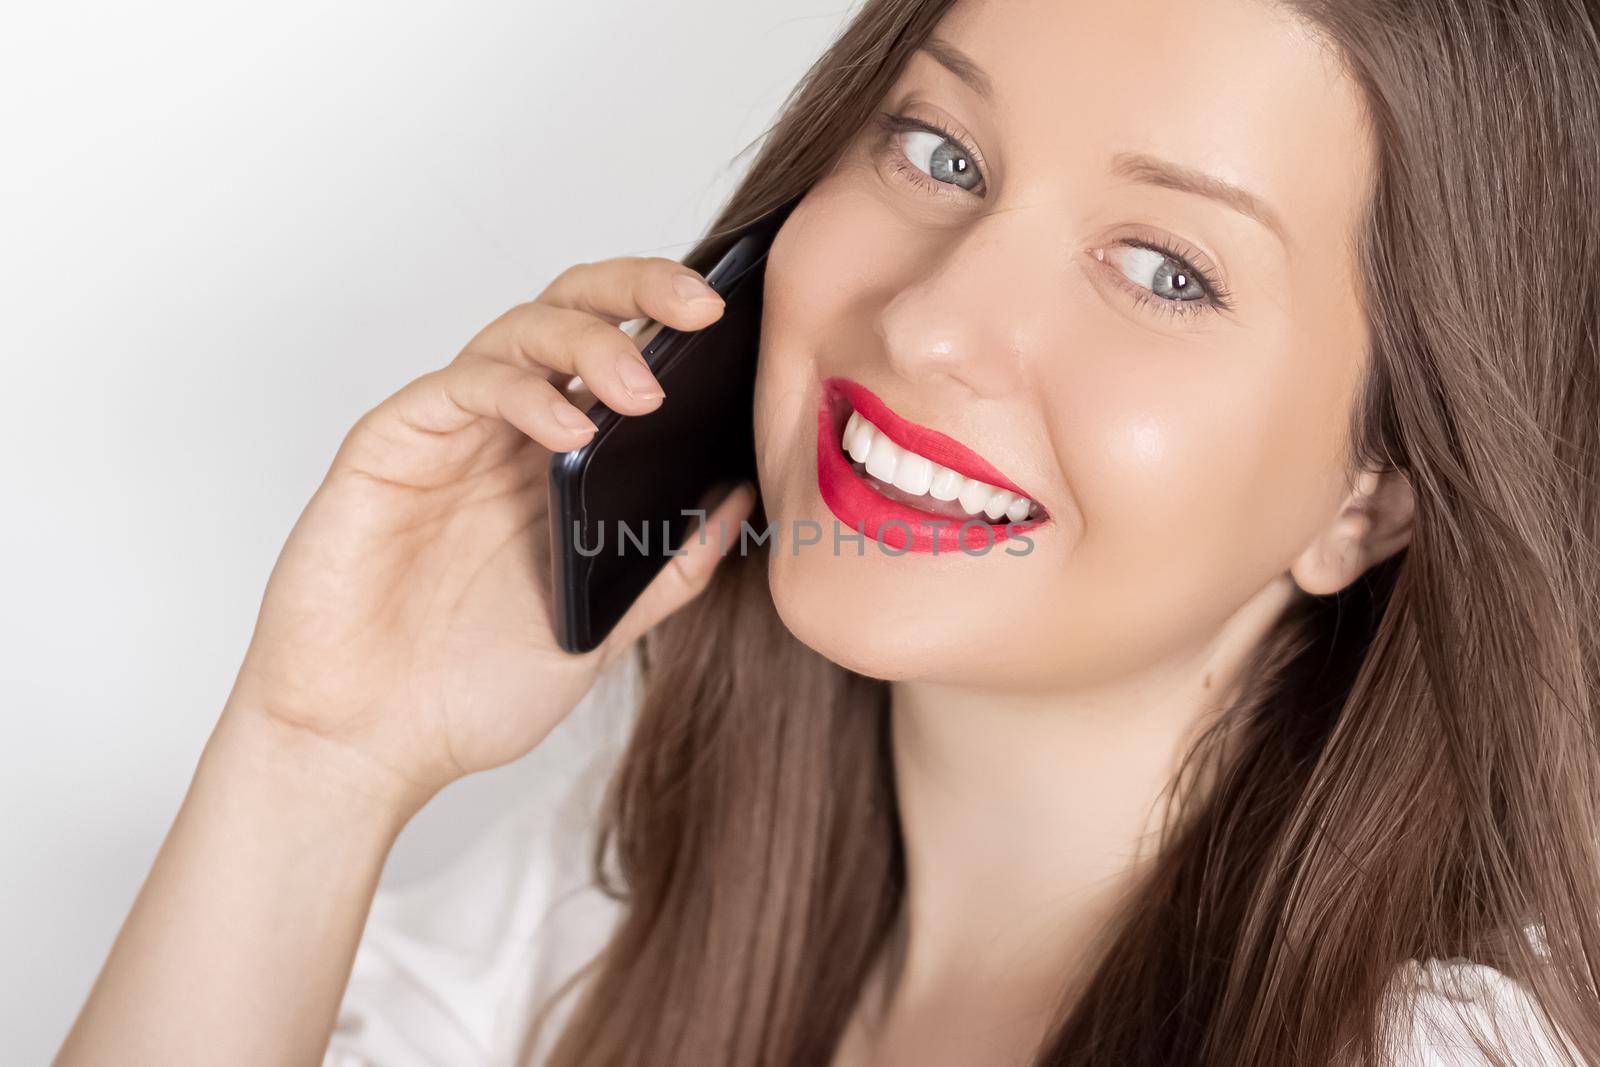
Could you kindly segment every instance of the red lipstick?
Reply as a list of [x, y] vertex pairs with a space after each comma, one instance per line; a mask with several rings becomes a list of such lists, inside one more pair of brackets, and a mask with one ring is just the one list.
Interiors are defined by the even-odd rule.
[[960, 522], [887, 498], [853, 470], [840, 445], [844, 424], [852, 408], [895, 443], [959, 474], [1024, 497], [1033, 498], [975, 452], [942, 433], [902, 418], [866, 387], [846, 378], [830, 378], [823, 380], [818, 412], [817, 468], [819, 490], [828, 508], [844, 525], [897, 551], [978, 553], [1014, 535], [1042, 524], [1048, 517], [1013, 523], [990, 524], [981, 513]]

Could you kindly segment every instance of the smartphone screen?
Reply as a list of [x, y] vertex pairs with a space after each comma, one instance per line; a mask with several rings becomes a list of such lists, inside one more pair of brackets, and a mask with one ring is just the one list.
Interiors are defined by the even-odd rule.
[[705, 278], [726, 302], [721, 318], [701, 331], [682, 332], [663, 327], [640, 353], [661, 383], [666, 396], [655, 411], [626, 417], [597, 402], [587, 413], [598, 430], [584, 447], [552, 457], [549, 483], [552, 561], [552, 616], [558, 643], [570, 653], [596, 648], [688, 536], [697, 522], [694, 511], [717, 503], [706, 496], [716, 487], [754, 479], [753, 404], [767, 250], [782, 220], [773, 217], [740, 237]]

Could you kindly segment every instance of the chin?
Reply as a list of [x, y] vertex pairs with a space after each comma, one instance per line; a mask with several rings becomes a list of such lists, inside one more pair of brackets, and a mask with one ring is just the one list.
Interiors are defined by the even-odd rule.
[[[903, 626], [884, 621], [903, 617], [902, 612], [890, 610], [884, 592], [892, 599], [892, 590], [874, 593], [860, 582], [842, 581], [842, 560], [820, 560], [774, 552], [768, 559], [768, 580], [775, 609], [787, 629], [805, 645], [832, 662], [864, 676], [891, 682], [922, 676], [928, 665], [916, 644], [906, 641]], [[851, 559], [850, 563], [868, 562]]]
[[984, 684], [1005, 688], [1037, 669], [1040, 658], [1031, 641], [1019, 640], [1018, 629], [1024, 623], [1000, 601], [976, 595], [973, 574], [962, 572], [962, 560], [932, 562], [924, 557], [911, 567], [904, 558], [875, 558], [871, 544], [866, 556], [773, 552], [768, 557], [769, 592], [782, 623], [798, 640], [831, 661], [864, 676], [889, 681], [921, 681]]

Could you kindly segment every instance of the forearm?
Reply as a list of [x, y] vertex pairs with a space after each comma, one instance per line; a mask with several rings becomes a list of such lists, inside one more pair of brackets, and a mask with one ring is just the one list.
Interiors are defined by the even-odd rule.
[[332, 745], [230, 707], [211, 736], [181, 807], [83, 1010], [58, 1057], [58, 1065], [316, 1064], [325, 1047], [385, 858], [412, 808]]

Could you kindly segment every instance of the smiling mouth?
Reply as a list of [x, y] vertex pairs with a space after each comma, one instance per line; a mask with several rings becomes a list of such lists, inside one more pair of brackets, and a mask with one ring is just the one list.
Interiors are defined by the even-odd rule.
[[965, 475], [899, 445], [857, 410], [850, 412], [840, 442], [841, 448], [852, 460], [851, 469], [884, 496], [938, 515], [960, 521], [982, 514], [992, 522], [1021, 523], [1031, 517], [1035, 509], [1029, 498]]
[[916, 551], [939, 551], [994, 543], [1049, 520], [1045, 509], [980, 455], [944, 434], [901, 418], [867, 388], [849, 379], [830, 378], [823, 381], [818, 430], [818, 483], [826, 504], [837, 517], [886, 543]]

